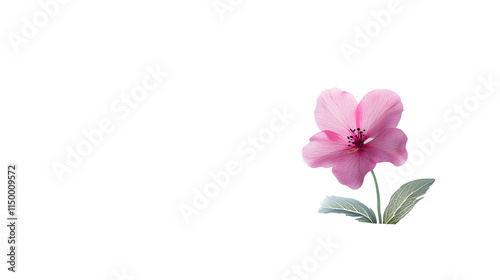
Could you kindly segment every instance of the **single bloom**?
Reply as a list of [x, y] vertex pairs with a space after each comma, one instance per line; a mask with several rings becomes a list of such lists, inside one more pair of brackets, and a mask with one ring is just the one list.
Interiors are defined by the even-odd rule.
[[318, 98], [315, 113], [316, 123], [321, 131], [310, 138], [310, 143], [305, 146], [302, 152], [304, 160], [312, 168], [320, 167], [331, 168], [333, 173], [340, 183], [354, 189], [360, 188], [367, 173], [375, 168], [376, 164], [382, 162], [390, 162], [399, 167], [406, 162], [408, 156], [406, 148], [407, 138], [404, 132], [396, 127], [400, 120], [403, 110], [403, 106], [400, 97], [395, 93], [389, 90], [374, 90], [365, 95], [363, 99], [358, 103], [351, 93], [335, 88], [330, 90], [323, 91]]

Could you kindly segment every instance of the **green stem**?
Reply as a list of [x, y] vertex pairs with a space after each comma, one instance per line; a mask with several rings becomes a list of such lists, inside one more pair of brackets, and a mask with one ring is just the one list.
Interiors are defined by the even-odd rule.
[[382, 220], [380, 206], [380, 196], [378, 184], [377, 179], [372, 169], [371, 173], [374, 179], [376, 188], [377, 198], [377, 205], [378, 215], [379, 223], [382, 224]]

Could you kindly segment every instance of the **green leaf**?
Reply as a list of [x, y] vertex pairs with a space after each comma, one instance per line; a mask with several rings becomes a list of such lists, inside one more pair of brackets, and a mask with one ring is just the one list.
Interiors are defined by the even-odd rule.
[[321, 202], [321, 208], [317, 211], [320, 213], [335, 213], [344, 214], [348, 216], [355, 217], [359, 218], [355, 219], [361, 222], [372, 223], [377, 223], [375, 215], [372, 210], [362, 203], [354, 199], [334, 196], [328, 196]]
[[418, 201], [420, 201], [429, 188], [435, 181], [435, 179], [421, 179], [409, 182], [401, 186], [392, 196], [387, 207], [384, 212], [384, 224], [394, 224], [398, 223], [401, 219], [411, 211]]

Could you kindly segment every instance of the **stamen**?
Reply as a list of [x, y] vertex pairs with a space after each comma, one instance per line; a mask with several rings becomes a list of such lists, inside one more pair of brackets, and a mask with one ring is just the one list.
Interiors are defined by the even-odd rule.
[[351, 149], [352, 152], [359, 150], [357, 149], [362, 149], [362, 146], [367, 143], [373, 140], [373, 138], [370, 138], [365, 140], [366, 135], [365, 133], [366, 129], [357, 128], [355, 129], [349, 129], [353, 135], [347, 136], [348, 142], [348, 147], [350, 147], [354, 146], [354, 149]]

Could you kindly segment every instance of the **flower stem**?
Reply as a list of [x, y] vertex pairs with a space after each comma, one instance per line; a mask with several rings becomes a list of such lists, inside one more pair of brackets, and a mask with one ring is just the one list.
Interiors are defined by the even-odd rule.
[[380, 224], [382, 224], [382, 220], [380, 206], [380, 196], [378, 184], [375, 174], [372, 169], [371, 173], [374, 179], [376, 188], [377, 200], [377, 201], [378, 219]]

